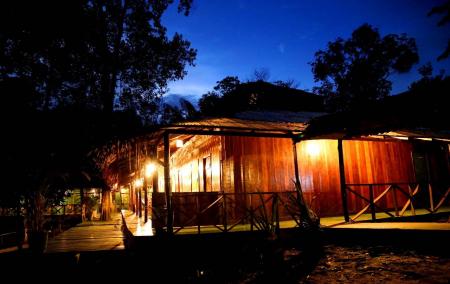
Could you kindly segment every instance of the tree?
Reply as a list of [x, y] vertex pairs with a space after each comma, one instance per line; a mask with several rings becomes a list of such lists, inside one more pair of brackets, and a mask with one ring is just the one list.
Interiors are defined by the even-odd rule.
[[[431, 11], [428, 14], [428, 16], [431, 16], [435, 14], [444, 14], [443, 19], [442, 17], [438, 23], [438, 26], [442, 26], [449, 23], [450, 21], [450, 1], [447, 1], [447, 2], [439, 6], [433, 7]], [[443, 60], [449, 57], [450, 55], [450, 38], [447, 43], [447, 46], [445, 50], [442, 54], [437, 57], [438, 61]]]
[[[0, 8], [0, 85], [9, 91], [1, 95], [7, 97], [5, 109], [10, 110], [13, 106], [14, 112], [2, 113], [1, 122], [5, 124], [3, 135], [8, 138], [6, 159], [12, 165], [5, 173], [5, 179], [21, 180], [20, 189], [13, 185], [7, 187], [17, 192], [12, 198], [28, 198], [33, 206], [29, 211], [36, 211], [41, 201], [64, 188], [57, 177], [75, 175], [85, 166], [84, 158], [89, 148], [113, 138], [119, 133], [141, 130], [142, 124], [134, 120], [137, 115], [148, 120], [155, 115], [160, 97], [166, 90], [168, 81], [182, 78], [186, 74], [185, 66], [193, 64], [196, 52], [179, 33], [169, 38], [161, 21], [162, 14], [175, 1], [171, 0], [154, 1], [146, 0], [107, 0], [59, 1], [55, 0], [31, 1], [1, 1]], [[192, 0], [180, 0], [177, 8], [187, 16]], [[102, 184], [104, 191], [108, 192], [110, 184]], [[126, 128], [116, 128], [125, 122]], [[19, 95], [22, 99], [13, 99]], [[15, 89], [18, 84], [23, 87]], [[24, 117], [28, 120], [22, 123]]]
[[[79, 105], [100, 110], [109, 115], [115, 109], [134, 109], [140, 114], [167, 90], [167, 82], [183, 78], [186, 73], [185, 66], [193, 64], [196, 52], [180, 34], [175, 33], [172, 38], [168, 38], [165, 27], [161, 24], [161, 17], [173, 0], [154, 1], [144, 0], [91, 0], [63, 2], [47, 0], [39, 3], [28, 3], [28, 1], [9, 1], [1, 4], [2, 20], [0, 31], [0, 79], [15, 77], [26, 78], [31, 82], [39, 96], [37, 100], [42, 109], [48, 109], [58, 105]], [[188, 14], [192, 0], [181, 0], [178, 7], [180, 12]]]
[[273, 84], [274, 84], [281, 87], [290, 88], [298, 88], [299, 84], [293, 79], [289, 79], [284, 81], [282, 80], [278, 80], [273, 82]]
[[392, 84], [388, 76], [396, 72], [401, 73], [409, 71], [413, 64], [418, 63], [418, 55], [415, 40], [404, 34], [399, 35], [391, 34], [381, 37], [378, 30], [367, 23], [353, 31], [351, 38], [346, 40], [339, 38], [327, 44], [327, 49], [316, 51], [314, 60], [311, 64], [315, 81], [322, 84], [315, 88], [315, 92], [326, 97], [328, 107], [332, 110], [342, 110], [355, 109], [367, 106], [374, 102], [382, 100], [389, 94]]
[[254, 71], [252, 80], [249, 81], [262, 81], [266, 82], [268, 81], [270, 77], [270, 73], [269, 69], [265, 68], [258, 68], [260, 69], [255, 69]]
[[199, 105], [201, 113], [206, 116], [215, 116], [223, 114], [224, 111], [226, 111], [225, 106], [223, 101], [223, 97], [234, 92], [241, 83], [237, 76], [228, 76], [223, 79], [215, 83], [217, 83], [213, 90], [203, 95], [202, 96], [199, 101]]

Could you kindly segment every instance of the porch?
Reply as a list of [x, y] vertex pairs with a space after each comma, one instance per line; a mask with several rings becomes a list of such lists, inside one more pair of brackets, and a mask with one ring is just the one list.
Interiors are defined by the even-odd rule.
[[[176, 193], [172, 194], [173, 222], [172, 229], [175, 234], [194, 234], [254, 231], [277, 231], [301, 226], [301, 216], [298, 201], [297, 191], [283, 192], [226, 193], [222, 192], [196, 193]], [[351, 205], [350, 211], [343, 210], [344, 214], [334, 216], [320, 217], [320, 227], [337, 228], [357, 228], [366, 226], [356, 224], [371, 223], [370, 227], [395, 227], [420, 229], [430, 227], [425, 222], [415, 223], [421, 219], [431, 219], [439, 214], [445, 214], [450, 212], [449, 199], [450, 187], [434, 186], [430, 184], [421, 184], [393, 183], [389, 184], [352, 184], [346, 185], [346, 194], [347, 206]], [[154, 235], [156, 230], [167, 231], [167, 212], [163, 204], [152, 202], [153, 206], [146, 211], [150, 213], [148, 222], [143, 218], [138, 218], [139, 212], [124, 211], [125, 222], [134, 236]], [[314, 196], [307, 192], [303, 196], [306, 203], [314, 210]], [[385, 225], [403, 222], [407, 222], [402, 225]], [[388, 199], [394, 200], [393, 207]], [[446, 228], [449, 226], [441, 225], [440, 227]], [[141, 210], [146, 205], [142, 203]], [[156, 193], [156, 196], [165, 194]], [[378, 224], [383, 221], [383, 225]]]

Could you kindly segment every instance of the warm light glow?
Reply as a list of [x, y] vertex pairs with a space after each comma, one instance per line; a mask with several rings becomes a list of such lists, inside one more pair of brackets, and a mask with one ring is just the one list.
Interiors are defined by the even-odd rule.
[[425, 138], [418, 138], [416, 139], [427, 141], [432, 141], [432, 138], [427, 138], [423, 137]]
[[314, 156], [318, 155], [320, 151], [320, 147], [318, 143], [314, 141], [307, 141], [306, 150], [309, 155]]
[[145, 175], [146, 177], [150, 177], [154, 172], [156, 168], [155, 164], [153, 163], [148, 163], [145, 167]]
[[143, 179], [136, 179], [134, 182], [135, 187], [142, 187], [143, 185]]
[[393, 136], [393, 138], [403, 140], [408, 140], [408, 137], [404, 136]]
[[183, 147], [184, 143], [183, 144], [183, 140], [181, 140], [177, 139], [176, 142], [176, 147], [179, 148]]

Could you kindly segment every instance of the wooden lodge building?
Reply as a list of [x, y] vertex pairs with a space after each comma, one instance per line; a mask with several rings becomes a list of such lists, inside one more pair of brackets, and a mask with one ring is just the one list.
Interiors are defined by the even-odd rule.
[[381, 212], [387, 217], [403, 216], [407, 211], [414, 213], [418, 209], [434, 212], [448, 202], [445, 198], [449, 195], [450, 173], [449, 157], [450, 149], [449, 133], [402, 131], [390, 131], [348, 136], [330, 131], [323, 133], [307, 132], [308, 127], [316, 128], [310, 121], [321, 121], [322, 112], [263, 112], [251, 111], [237, 114], [233, 117], [207, 119], [179, 123], [165, 127], [121, 145], [110, 145], [111, 152], [116, 154], [106, 170], [115, 183], [114, 187], [121, 198], [122, 207], [129, 208], [144, 218], [151, 218], [155, 227], [163, 227], [175, 232], [188, 227], [198, 228], [209, 225], [221, 231], [237, 229], [243, 224], [258, 227], [258, 222], [263, 217], [282, 222], [296, 219], [296, 212], [291, 203], [296, 192], [295, 182], [299, 182], [305, 201], [319, 217], [343, 216], [342, 221], [356, 220], [364, 214], [369, 215], [371, 219], [379, 218]]

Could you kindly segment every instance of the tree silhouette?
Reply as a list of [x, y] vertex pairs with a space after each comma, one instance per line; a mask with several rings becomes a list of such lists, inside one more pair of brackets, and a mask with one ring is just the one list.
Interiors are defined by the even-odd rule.
[[263, 81], [254, 81], [241, 83], [237, 77], [228, 76], [217, 83], [213, 90], [203, 95], [199, 102], [201, 113], [206, 116], [231, 116], [239, 112], [252, 111], [323, 111], [323, 98], [305, 91], [288, 87], [286, 84], [276, 84]]
[[[166, 90], [168, 81], [182, 78], [186, 73], [185, 66], [193, 63], [197, 52], [178, 33], [169, 39], [160, 18], [173, 0], [152, 1], [146, 0], [136, 0], [30, 1], [18, 0], [0, 2], [0, 92], [3, 98], [1, 121], [7, 151], [4, 155], [9, 167], [1, 174], [6, 183], [5, 187], [12, 204], [21, 199], [28, 200], [30, 205], [36, 205], [28, 211], [38, 213], [36, 201], [58, 197], [61, 192], [72, 186], [85, 186], [89, 183], [84, 177], [98, 177], [96, 186], [91, 180], [90, 186], [102, 187], [106, 192], [110, 185], [100, 180], [101, 174], [86, 158], [87, 152], [96, 146], [114, 140], [138, 134], [142, 129], [141, 118], [153, 117], [158, 109], [159, 98]], [[188, 14], [192, 0], [179, 0], [179, 11]]]
[[[186, 73], [185, 66], [194, 62], [196, 52], [182, 36], [176, 33], [172, 38], [168, 38], [165, 27], [161, 24], [161, 17], [173, 0], [154, 1], [144, 0], [92, 0], [64, 2], [47, 0], [38, 2], [20, 1], [2, 1], [0, 8], [2, 21], [0, 31], [0, 79], [19, 77], [29, 80], [39, 96], [36, 100], [43, 110], [59, 105], [78, 105], [101, 110], [109, 115], [115, 109], [135, 108], [139, 114], [151, 103], [167, 91], [167, 81], [183, 78]], [[181, 0], [179, 4], [179, 11], [188, 14], [192, 0]]]
[[265, 68], [258, 68], [260, 69], [255, 69], [253, 75], [252, 79], [249, 81], [262, 81], [266, 82], [268, 81], [270, 77], [270, 73], [269, 69]]
[[[438, 26], [442, 26], [449, 23], [450, 21], [450, 1], [447, 1], [447, 2], [439, 6], [433, 7], [431, 11], [428, 14], [428, 16], [431, 16], [435, 14], [444, 14], [443, 16], [438, 23]], [[443, 60], [449, 57], [450, 55], [450, 38], [447, 43], [447, 46], [445, 50], [442, 54], [437, 57], [438, 61]]]
[[225, 110], [225, 106], [223, 102], [223, 96], [231, 93], [235, 91], [236, 89], [241, 83], [237, 76], [228, 76], [223, 79], [217, 82], [217, 83], [213, 90], [203, 95], [202, 96], [199, 101], [199, 105], [201, 113], [206, 116], [215, 116], [223, 114]]
[[404, 34], [399, 35], [391, 34], [381, 37], [378, 30], [367, 23], [354, 30], [350, 39], [345, 40], [340, 38], [328, 43], [326, 50], [320, 50], [315, 53], [315, 59], [311, 64], [315, 82], [321, 82], [321, 86], [314, 88], [315, 92], [326, 97], [328, 107], [332, 110], [340, 110], [355, 109], [368, 106], [372, 103], [383, 99], [389, 94], [392, 84], [388, 79], [391, 74], [395, 72], [403, 73], [409, 71], [413, 64], [418, 63], [418, 55], [415, 40]]

